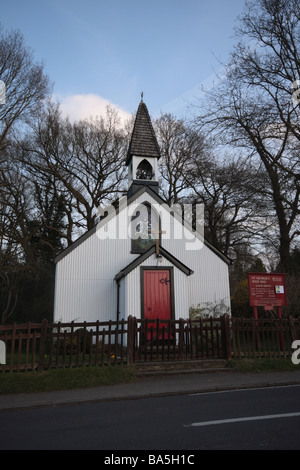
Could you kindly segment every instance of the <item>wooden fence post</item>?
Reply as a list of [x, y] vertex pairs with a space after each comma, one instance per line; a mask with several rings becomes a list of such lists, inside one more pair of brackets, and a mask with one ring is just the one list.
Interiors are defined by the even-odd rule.
[[16, 324], [14, 321], [12, 333], [11, 346], [11, 355], [10, 368], [10, 372], [12, 372], [14, 367], [14, 352], [15, 348], [16, 334]]
[[289, 323], [291, 339], [291, 343], [292, 343], [297, 339], [296, 337], [296, 333], [294, 321], [294, 319], [290, 314], [289, 319]]
[[47, 319], [44, 319], [42, 322], [41, 329], [40, 344], [39, 353], [38, 372], [43, 371], [44, 367], [44, 362], [46, 347], [47, 331], [48, 327], [48, 323]]
[[184, 322], [182, 318], [180, 318], [179, 321], [179, 340], [178, 344], [179, 360], [181, 360], [183, 359], [183, 355], [184, 337]]
[[222, 318], [222, 338], [223, 346], [224, 356], [227, 361], [231, 360], [232, 353], [231, 352], [231, 337], [230, 326], [229, 315], [225, 314]]
[[133, 364], [134, 360], [135, 334], [135, 318], [130, 315], [128, 317], [127, 339], [127, 363], [129, 364]]

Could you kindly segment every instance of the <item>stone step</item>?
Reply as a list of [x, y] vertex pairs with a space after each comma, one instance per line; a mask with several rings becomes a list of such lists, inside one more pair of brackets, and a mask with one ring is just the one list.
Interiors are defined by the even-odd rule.
[[218, 359], [213, 360], [189, 361], [158, 362], [152, 362], [136, 363], [134, 364], [137, 376], [161, 375], [166, 374], [168, 375], [173, 374], [204, 373], [213, 372], [228, 372], [233, 370], [227, 367], [227, 363], [226, 360]]

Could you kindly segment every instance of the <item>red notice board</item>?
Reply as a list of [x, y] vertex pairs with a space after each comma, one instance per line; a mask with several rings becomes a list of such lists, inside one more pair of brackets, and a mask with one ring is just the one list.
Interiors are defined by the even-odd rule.
[[285, 274], [275, 273], [248, 273], [249, 292], [249, 296], [250, 306], [256, 307], [261, 306], [265, 307], [265, 309], [270, 309], [271, 311], [273, 307], [282, 307], [287, 305], [286, 289], [285, 280]]

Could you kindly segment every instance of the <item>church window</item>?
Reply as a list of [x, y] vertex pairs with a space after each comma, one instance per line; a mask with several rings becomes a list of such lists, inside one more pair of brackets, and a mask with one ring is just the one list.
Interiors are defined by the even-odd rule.
[[132, 219], [131, 225], [132, 229], [131, 238], [131, 253], [142, 253], [148, 250], [151, 246], [155, 245], [157, 235], [154, 232], [158, 232], [159, 224], [159, 218], [155, 210], [151, 208], [150, 204], [145, 203], [140, 205]]
[[145, 159], [141, 161], [137, 168], [136, 173], [136, 179], [151, 180], [152, 180], [153, 176], [153, 170], [151, 164]]

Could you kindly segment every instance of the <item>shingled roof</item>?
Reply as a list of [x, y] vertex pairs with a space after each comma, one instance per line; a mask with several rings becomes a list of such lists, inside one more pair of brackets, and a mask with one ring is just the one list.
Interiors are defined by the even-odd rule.
[[152, 157], [160, 158], [160, 151], [153, 127], [151, 121], [147, 107], [143, 101], [141, 101], [138, 108], [137, 112], [134, 126], [128, 151], [127, 156], [126, 164], [128, 164], [130, 160], [133, 155], [137, 156]]

